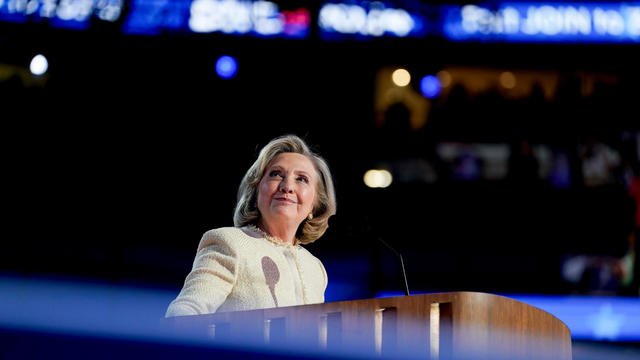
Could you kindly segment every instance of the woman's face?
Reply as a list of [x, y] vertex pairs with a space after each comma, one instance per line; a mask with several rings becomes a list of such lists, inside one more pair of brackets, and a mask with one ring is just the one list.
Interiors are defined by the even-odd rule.
[[316, 186], [318, 179], [317, 173], [312, 163], [306, 156], [296, 153], [281, 153], [269, 163], [259, 184], [257, 202], [263, 221], [274, 225], [278, 222], [294, 223], [296, 227], [312, 212], [316, 194]]

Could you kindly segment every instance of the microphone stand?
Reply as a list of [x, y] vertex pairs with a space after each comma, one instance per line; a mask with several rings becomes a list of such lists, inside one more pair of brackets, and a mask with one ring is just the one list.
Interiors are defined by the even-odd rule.
[[378, 240], [399, 257], [404, 281], [404, 288], [405, 296], [410, 296], [409, 289], [403, 259], [402, 255], [397, 251], [393, 248], [380, 237], [377, 237]]

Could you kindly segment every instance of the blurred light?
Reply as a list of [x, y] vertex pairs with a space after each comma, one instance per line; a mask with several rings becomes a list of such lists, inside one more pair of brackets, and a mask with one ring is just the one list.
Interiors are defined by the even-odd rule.
[[0, 0], [0, 21], [25, 22], [27, 21], [40, 23], [45, 22], [52, 26], [71, 29], [84, 30], [89, 27], [89, 23], [93, 16], [101, 20], [113, 22], [117, 21], [122, 11], [124, 0]]
[[44, 55], [38, 54], [31, 60], [30, 65], [30, 70], [32, 74], [37, 75], [43, 75], [48, 69], [48, 61]]
[[283, 35], [289, 37], [305, 37], [309, 31], [310, 17], [309, 12], [305, 7], [294, 11], [279, 12], [278, 4], [270, 1], [220, 0], [194, 0], [190, 5], [188, 26], [191, 31], [199, 33], [221, 32], [227, 34], [245, 34], [250, 33], [260, 36], [274, 36]]
[[123, 0], [102, 0], [95, 3], [97, 13], [99, 18], [106, 21], [114, 22], [119, 19], [122, 12], [123, 4]]
[[277, 4], [267, 1], [258, 1], [253, 3], [252, 12], [254, 31], [259, 34], [264, 35], [272, 35], [281, 33], [284, 29], [283, 18], [285, 17], [280, 15]]
[[386, 170], [377, 170], [373, 169], [367, 171], [364, 176], [365, 185], [371, 188], [385, 188], [389, 186], [392, 182], [392, 176], [390, 172]]
[[189, 27], [193, 32], [203, 33], [219, 31], [226, 33], [248, 33], [252, 27], [251, 12], [253, 3], [236, 1], [198, 0], [194, 0], [191, 5], [189, 23]]
[[284, 19], [284, 33], [289, 36], [301, 37], [305, 37], [308, 33], [310, 28], [311, 16], [309, 10], [305, 8], [300, 8], [294, 11], [282, 11], [281, 14]]
[[153, 0], [133, 0], [128, 2], [128, 10], [121, 29], [124, 34], [132, 34], [159, 35], [165, 30], [176, 31], [188, 30], [188, 25], [191, 2], [181, 1], [167, 1], [160, 3]]
[[440, 70], [436, 75], [438, 78], [442, 87], [445, 88], [450, 86], [452, 81], [452, 78], [449, 72], [445, 70]]
[[456, 40], [466, 40], [481, 39], [491, 41], [541, 42], [615, 42], [636, 43], [640, 34], [640, 7], [638, 3], [610, 2], [589, 3], [581, 2], [552, 4], [552, 2], [540, 3], [526, 1], [524, 2], [511, 2], [488, 6], [469, 5], [461, 6], [443, 6], [443, 12], [446, 18], [443, 28], [446, 37]]
[[515, 87], [516, 83], [516, 79], [515, 75], [511, 72], [507, 71], [504, 72], [499, 75], [499, 79], [500, 85], [507, 89], [511, 89]]
[[410, 82], [411, 78], [410, 73], [406, 70], [402, 68], [395, 70], [392, 74], [392, 80], [397, 86], [402, 87], [407, 86]]
[[238, 68], [236, 59], [230, 56], [225, 55], [219, 58], [216, 63], [216, 72], [218, 76], [225, 79], [229, 79], [235, 76], [237, 72]]
[[27, 329], [38, 331], [88, 335], [117, 336], [148, 338], [164, 336], [158, 321], [165, 311], [169, 302], [174, 299], [177, 292], [147, 287], [121, 286], [102, 282], [87, 282], [31, 277], [13, 277], [0, 274], [0, 325], [4, 328]]
[[440, 93], [441, 89], [441, 85], [439, 80], [436, 76], [432, 75], [427, 75], [422, 78], [420, 84], [420, 88], [423, 95], [428, 98], [433, 98], [437, 97]]
[[60, 1], [56, 10], [56, 15], [58, 19], [69, 21], [78, 21], [83, 22], [88, 21], [92, 14], [93, 8], [93, 4], [89, 1]]
[[335, 32], [343, 34], [358, 34], [368, 36], [382, 36], [387, 34], [399, 37], [404, 37], [417, 30], [419, 26], [413, 18], [411, 14], [403, 9], [387, 8], [382, 2], [376, 1], [365, 5], [365, 7], [353, 4], [338, 4], [332, 3], [323, 5], [319, 11], [318, 20], [318, 25], [323, 32]]

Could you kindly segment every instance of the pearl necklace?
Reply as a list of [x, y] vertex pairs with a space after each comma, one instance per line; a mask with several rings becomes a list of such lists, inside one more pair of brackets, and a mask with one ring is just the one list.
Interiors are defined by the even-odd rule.
[[294, 240], [294, 244], [289, 243], [279, 239], [269, 234], [255, 225], [251, 225], [247, 226], [253, 231], [259, 234], [265, 238], [265, 239], [274, 244], [279, 246], [283, 246], [289, 248], [293, 248], [297, 247], [299, 242], [297, 238], [295, 239]]
[[303, 300], [303, 304], [308, 304], [308, 301], [306, 293], [306, 288], [305, 284], [303, 280], [301, 268], [298, 261], [297, 252], [299, 246], [298, 243], [298, 239], [294, 239], [295, 246], [289, 243], [281, 240], [269, 234], [255, 225], [249, 225], [248, 228], [264, 237], [268, 241], [278, 246], [282, 246], [288, 248], [293, 256], [296, 267], [298, 274], [301, 286]]

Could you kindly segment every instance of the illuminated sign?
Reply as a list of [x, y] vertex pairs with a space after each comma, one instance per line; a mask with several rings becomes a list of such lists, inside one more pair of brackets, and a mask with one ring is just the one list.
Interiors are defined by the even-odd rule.
[[384, 3], [375, 1], [377, 2], [364, 2], [360, 5], [354, 4], [330, 3], [325, 4], [320, 8], [318, 20], [318, 25], [322, 33], [327, 37], [331, 37], [331, 35], [346, 35], [379, 37], [385, 35], [399, 37], [405, 37], [411, 35], [422, 35], [423, 29], [423, 18], [416, 14], [412, 14], [406, 10], [398, 8], [386, 7]]
[[46, 21], [54, 26], [67, 28], [84, 29], [88, 27], [90, 19], [94, 17], [104, 21], [114, 22], [119, 19], [123, 6], [123, 0], [0, 0], [0, 20], [16, 22], [41, 22]]
[[161, 33], [165, 30], [174, 31], [180, 31], [186, 28], [191, 0], [131, 0], [129, 11], [122, 25], [122, 32], [126, 34], [133, 34], [156, 35]]
[[[304, 7], [293, 10], [280, 10], [277, 1], [253, 0], [131, 0], [126, 2], [126, 13], [121, 29], [123, 33], [154, 35], [165, 33], [213, 33], [269, 37], [308, 38], [312, 21], [317, 24], [319, 37], [323, 39], [369, 39], [381, 37], [407, 37], [422, 38], [429, 34], [455, 41], [537, 42], [557, 43], [566, 42], [589, 43], [640, 43], [640, 2], [621, 3], [575, 2], [515, 2], [457, 5], [430, 5], [420, 2], [405, 1], [402, 8], [391, 2], [350, 0], [322, 2], [317, 13], [317, 19], [311, 19], [311, 11]], [[24, 23], [45, 23], [64, 28], [87, 29], [92, 21], [118, 22], [125, 10], [125, 0], [0, 0], [0, 21]]]
[[472, 5], [443, 7], [443, 33], [448, 39], [461, 41], [472, 40], [530, 42], [640, 42], [640, 3], [631, 4], [619, 3], [504, 3], [494, 7]]
[[180, 31], [200, 33], [249, 34], [260, 36], [279, 36], [303, 38], [309, 35], [310, 14], [307, 9], [301, 8], [294, 11], [280, 11], [277, 4], [267, 1], [215, 0], [134, 0], [129, 13], [123, 25], [123, 32], [130, 34], [158, 34], [164, 31]]
[[280, 12], [277, 4], [269, 1], [206, 0], [194, 0], [190, 7], [189, 29], [194, 32], [203, 33], [216, 32], [242, 34], [250, 33], [263, 36], [285, 35], [296, 37], [307, 37], [309, 29], [310, 17], [308, 10], [300, 9], [294, 12]]

